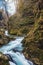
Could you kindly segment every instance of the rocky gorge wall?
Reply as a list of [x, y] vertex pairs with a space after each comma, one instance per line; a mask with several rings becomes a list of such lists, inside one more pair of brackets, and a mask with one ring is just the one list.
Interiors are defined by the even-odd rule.
[[[17, 14], [16, 14], [9, 19], [10, 22], [9, 23], [10, 27], [9, 25], [10, 33], [10, 34], [17, 35], [21, 35], [19, 36], [24, 35], [26, 36], [24, 40], [23, 41], [23, 46], [25, 47], [23, 53], [24, 51], [24, 55], [27, 56], [25, 57], [31, 60], [37, 65], [43, 65], [43, 40], [42, 42], [43, 38], [43, 0], [22, 0], [22, 4], [20, 1], [19, 8], [17, 11]], [[12, 23], [12, 21], [13, 21], [13, 22]], [[14, 24], [13, 25], [13, 23], [14, 23]], [[12, 28], [12, 29], [11, 30], [11, 28]]]

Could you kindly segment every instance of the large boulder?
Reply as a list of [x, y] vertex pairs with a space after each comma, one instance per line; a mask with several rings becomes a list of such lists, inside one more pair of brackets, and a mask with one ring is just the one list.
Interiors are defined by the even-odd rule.
[[9, 65], [8, 59], [9, 60], [7, 56], [1, 53], [0, 54], [0, 65]]

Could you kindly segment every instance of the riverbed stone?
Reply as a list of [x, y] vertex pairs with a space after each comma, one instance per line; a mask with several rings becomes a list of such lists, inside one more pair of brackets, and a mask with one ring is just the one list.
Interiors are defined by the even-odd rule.
[[9, 61], [8, 57], [0, 52], [0, 65], [9, 65], [8, 59]]

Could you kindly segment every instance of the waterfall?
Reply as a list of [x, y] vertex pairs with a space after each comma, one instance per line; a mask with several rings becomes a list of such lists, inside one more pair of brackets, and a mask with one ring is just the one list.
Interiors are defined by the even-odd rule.
[[10, 57], [9, 64], [12, 65], [33, 65], [33, 63], [32, 62], [27, 60], [23, 54], [22, 51], [23, 49], [21, 41], [25, 38], [23, 37], [16, 37], [16, 39], [12, 41], [11, 41], [6, 45], [5, 45], [0, 48], [0, 52], [1, 52], [6, 55]]
[[5, 32], [6, 37], [7, 36], [9, 36], [8, 31], [7, 29]]

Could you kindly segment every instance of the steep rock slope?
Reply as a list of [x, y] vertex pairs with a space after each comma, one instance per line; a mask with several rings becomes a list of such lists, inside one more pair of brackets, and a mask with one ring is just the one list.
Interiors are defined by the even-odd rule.
[[18, 10], [17, 8], [17, 13], [9, 19], [9, 30], [10, 34], [19, 35], [25, 35], [26, 36], [24, 40], [23, 41], [24, 49], [23, 53], [24, 51], [24, 54], [26, 57], [27, 58], [33, 61], [34, 61], [35, 64], [39, 65], [43, 65], [43, 40], [42, 42], [43, 38], [43, 0], [21, 0], [23, 1], [20, 0]]

